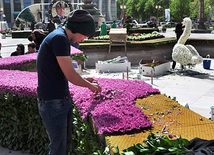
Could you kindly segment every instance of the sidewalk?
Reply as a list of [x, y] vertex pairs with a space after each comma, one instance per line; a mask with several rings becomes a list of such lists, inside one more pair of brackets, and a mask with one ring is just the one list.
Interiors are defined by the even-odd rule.
[[[190, 109], [203, 116], [209, 118], [211, 117], [210, 111], [210, 107], [214, 105], [214, 60], [212, 59], [211, 65], [211, 69], [207, 70], [203, 68], [203, 64], [196, 65], [193, 69], [183, 72], [179, 72], [177, 70], [173, 73], [169, 71], [166, 75], [154, 77], [153, 86], [154, 87], [160, 90], [161, 94], [165, 94], [171, 98], [176, 97], [176, 99], [180, 104], [184, 106], [187, 104], [189, 105]], [[20, 43], [24, 44], [26, 49], [29, 42], [27, 39], [16, 39], [9, 38], [5, 39], [0, 39], [0, 41], [2, 44], [2, 48], [1, 53], [2, 57], [8, 57], [16, 49], [16, 45]], [[88, 69], [83, 71], [82, 75], [87, 77], [114, 78], [118, 78], [122, 79], [122, 73], [99, 73], [94, 69]], [[129, 80], [135, 79], [144, 81], [151, 84], [151, 78], [139, 74], [138, 66], [132, 66], [131, 72], [129, 72]], [[11, 151], [7, 149], [0, 146], [0, 155], [23, 155], [22, 151]], [[194, 38], [198, 37], [206, 39], [207, 38], [214, 38], [214, 34], [191, 34], [190, 38]], [[168, 33], [161, 33], [168, 37], [175, 37], [175, 33], [170, 29]], [[179, 69], [181, 67], [177, 64], [176, 69]], [[29, 153], [24, 155], [30, 155]], [[125, 78], [126, 80], [126, 75]]]

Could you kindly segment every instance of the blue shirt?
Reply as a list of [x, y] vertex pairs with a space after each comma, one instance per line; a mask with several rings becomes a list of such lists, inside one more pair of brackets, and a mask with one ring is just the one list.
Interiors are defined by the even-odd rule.
[[38, 84], [37, 91], [38, 98], [43, 99], [60, 99], [70, 95], [69, 91], [68, 82], [57, 61], [56, 57], [59, 56], [70, 56], [70, 42], [68, 38], [64, 29], [60, 28], [58, 28], [49, 34], [43, 41], [38, 52], [37, 61]]

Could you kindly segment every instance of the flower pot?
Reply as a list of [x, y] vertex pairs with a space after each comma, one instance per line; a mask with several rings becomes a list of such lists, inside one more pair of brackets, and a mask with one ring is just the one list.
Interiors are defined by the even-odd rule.
[[78, 65], [81, 65], [85, 62], [79, 59], [75, 60], [77, 61]]

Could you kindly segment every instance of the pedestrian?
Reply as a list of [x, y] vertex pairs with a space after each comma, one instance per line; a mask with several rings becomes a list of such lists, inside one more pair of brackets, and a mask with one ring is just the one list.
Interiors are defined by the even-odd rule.
[[37, 52], [36, 51], [36, 47], [35, 43], [29, 43], [28, 46], [28, 52], [24, 54], [29, 54]]
[[20, 29], [23, 30], [24, 30], [24, 26], [25, 27], [23, 23], [24, 22], [21, 22]]
[[73, 67], [72, 62], [70, 56], [70, 41], [75, 42], [79, 42], [83, 41], [86, 37], [91, 37], [95, 32], [95, 23], [93, 18], [88, 11], [84, 10], [75, 10], [69, 13], [67, 22], [64, 27], [56, 29], [52, 32], [44, 39], [38, 52], [37, 61], [38, 85], [37, 89], [38, 101], [38, 106], [39, 112], [47, 131], [49, 137], [50, 143], [49, 148], [50, 150], [49, 155], [67, 155], [68, 153], [69, 145], [71, 141], [72, 125], [73, 110], [72, 105], [73, 102], [69, 91], [68, 82], [69, 81], [73, 84], [78, 86], [85, 87], [91, 90], [92, 92], [97, 93], [101, 92], [101, 88], [96, 82], [93, 78], [88, 78], [84, 79], [77, 73]]
[[24, 55], [25, 51], [25, 46], [22, 44], [18, 44], [15, 52], [12, 53], [11, 56], [15, 56]]
[[[183, 33], [184, 27], [185, 27], [181, 21], [177, 23], [175, 28], [176, 38], [177, 43], [180, 37]], [[176, 65], [176, 63], [173, 59], [172, 69], [174, 70]], [[183, 20], [186, 16], [185, 15], [182, 19], [182, 22]], [[184, 68], [181, 64], [181, 68], [183, 69]]]
[[47, 26], [47, 29], [49, 33], [53, 31], [54, 29], [55, 31], [55, 26], [53, 22], [51, 21], [53, 20], [49, 20], [49, 22]]
[[2, 19], [4, 21], [6, 21], [6, 16], [3, 12]]
[[37, 29], [33, 31], [29, 37], [28, 35], [28, 40], [32, 42], [33, 40], [36, 45], [36, 50], [39, 50], [39, 48], [42, 42], [46, 36], [46, 34], [41, 30]]
[[31, 23], [30, 28], [32, 31], [35, 29], [35, 23], [34, 19]]
[[117, 26], [114, 20], [111, 26], [111, 28], [116, 28]]
[[100, 36], [108, 35], [107, 34], [107, 28], [105, 22], [103, 22], [100, 27], [101, 28], [100, 32]]
[[43, 31], [46, 31], [46, 26], [45, 21], [43, 21], [41, 27]]

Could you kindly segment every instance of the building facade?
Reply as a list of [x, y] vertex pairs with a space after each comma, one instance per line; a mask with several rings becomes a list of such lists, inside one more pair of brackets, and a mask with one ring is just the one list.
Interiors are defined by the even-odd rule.
[[[51, 0], [0, 0], [0, 10], [2, 15], [4, 13], [6, 16], [6, 20], [8, 23], [10, 28], [11, 27], [12, 27], [16, 18], [21, 11], [25, 8], [33, 4], [42, 3], [50, 3], [53, 1]], [[106, 20], [117, 20], [116, 1], [117, 0], [94, 0], [93, 2], [97, 4], [97, 6], [96, 8], [100, 10], [100, 12], [104, 15]], [[79, 7], [78, 5], [82, 3], [82, 0], [70, 0], [70, 1], [72, 5], [73, 9], [79, 9]]]

